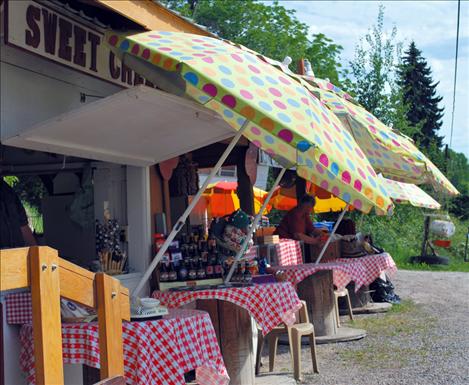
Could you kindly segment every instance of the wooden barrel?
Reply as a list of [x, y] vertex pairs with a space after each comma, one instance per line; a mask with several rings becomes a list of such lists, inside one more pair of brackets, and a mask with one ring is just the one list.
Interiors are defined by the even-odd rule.
[[316, 336], [336, 335], [337, 329], [337, 324], [334, 306], [333, 277], [331, 270], [323, 270], [311, 275], [298, 284], [298, 294], [301, 299], [306, 301], [310, 318], [314, 324]]
[[363, 285], [356, 293], [355, 290], [355, 283], [351, 281], [347, 287], [349, 294], [352, 306], [352, 308], [359, 308], [367, 306], [371, 302], [371, 298], [368, 285]]
[[255, 357], [253, 349], [252, 330], [251, 318], [248, 311], [230, 302], [215, 299], [213, 300], [197, 300], [196, 309], [207, 311], [209, 313], [216, 332], [219, 344], [226, 368], [230, 377], [230, 385], [243, 385], [254, 384], [255, 378]]

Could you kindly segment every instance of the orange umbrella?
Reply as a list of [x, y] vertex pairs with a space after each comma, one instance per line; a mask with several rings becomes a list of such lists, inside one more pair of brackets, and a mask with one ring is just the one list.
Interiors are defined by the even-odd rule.
[[[203, 195], [206, 202], [206, 208], [210, 217], [219, 217], [230, 214], [234, 211], [240, 208], [240, 203], [237, 194], [237, 190], [238, 184], [235, 182], [220, 181], [212, 184], [209, 184]], [[256, 213], [259, 211], [267, 192], [255, 187], [254, 188], [254, 209]], [[270, 211], [271, 207], [270, 205], [266, 208], [266, 212]]]
[[[325, 190], [311, 183], [307, 183], [307, 192], [316, 197], [316, 204], [314, 210], [315, 213], [320, 213], [341, 211], [346, 207], [346, 203]], [[290, 210], [297, 205], [296, 193], [295, 188], [284, 188], [278, 187], [274, 193], [270, 202], [275, 209], [286, 211]], [[354, 209], [351, 206], [349, 210]]]

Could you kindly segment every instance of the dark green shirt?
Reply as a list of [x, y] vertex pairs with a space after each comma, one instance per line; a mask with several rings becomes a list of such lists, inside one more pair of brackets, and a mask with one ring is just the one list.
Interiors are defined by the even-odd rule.
[[21, 230], [21, 227], [29, 224], [25, 210], [16, 194], [10, 186], [2, 179], [0, 179], [0, 249], [8, 248], [23, 247], [26, 245], [25, 244]]

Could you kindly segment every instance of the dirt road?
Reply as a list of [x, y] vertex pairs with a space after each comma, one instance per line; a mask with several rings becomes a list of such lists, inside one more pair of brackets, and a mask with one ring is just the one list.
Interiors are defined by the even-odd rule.
[[[312, 369], [309, 348], [304, 346], [302, 352], [304, 384], [334, 385], [469, 385], [469, 273], [406, 271], [399, 271], [393, 279], [397, 293], [403, 300], [403, 304], [387, 314], [358, 316], [355, 325], [368, 331], [368, 336], [360, 341], [318, 346], [318, 354], [320, 374], [312, 374]], [[288, 346], [279, 346], [275, 371], [283, 380], [275, 384], [290, 384], [293, 379]], [[261, 372], [266, 372], [268, 367], [267, 349], [263, 356], [264, 365]], [[342, 317], [342, 322], [346, 323], [346, 317]]]

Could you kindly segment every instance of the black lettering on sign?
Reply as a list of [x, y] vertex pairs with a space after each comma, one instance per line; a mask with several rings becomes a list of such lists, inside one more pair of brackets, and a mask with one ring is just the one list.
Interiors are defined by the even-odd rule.
[[110, 52], [109, 55], [109, 70], [110, 74], [113, 79], [118, 79], [120, 76], [120, 68], [115, 62], [115, 56], [113, 52]]
[[100, 43], [100, 36], [90, 32], [88, 34], [88, 40], [90, 41], [91, 45], [91, 58], [90, 67], [89, 69], [95, 72], [97, 72], [97, 48]]
[[85, 67], [86, 65], [86, 54], [84, 51], [84, 46], [86, 42], [86, 34], [87, 36], [86, 30], [76, 25], [74, 27], [74, 42], [75, 48], [73, 62], [78, 65]]
[[68, 21], [64, 19], [60, 18], [59, 21], [59, 49], [58, 56], [63, 59], [68, 61], [72, 61], [72, 48], [69, 43], [70, 39], [72, 36], [72, 24]]
[[45, 51], [50, 54], [55, 55], [56, 45], [57, 20], [57, 14], [49, 14], [48, 10], [43, 8], [42, 11], [43, 16], [44, 32], [44, 39]]
[[139, 75], [140, 74], [135, 73], [134, 77], [134, 81], [133, 84], [136, 85], [144, 84], [144, 78]]
[[121, 81], [130, 85], [132, 85], [132, 70], [126, 66], [124, 65], [122, 65], [121, 80]]
[[41, 12], [40, 14], [40, 8], [30, 5], [27, 9], [26, 15], [26, 19], [28, 26], [31, 29], [25, 31], [25, 41], [26, 45], [32, 46], [33, 48], [37, 48], [40, 43], [40, 31], [38, 23], [36, 23], [40, 21]]

